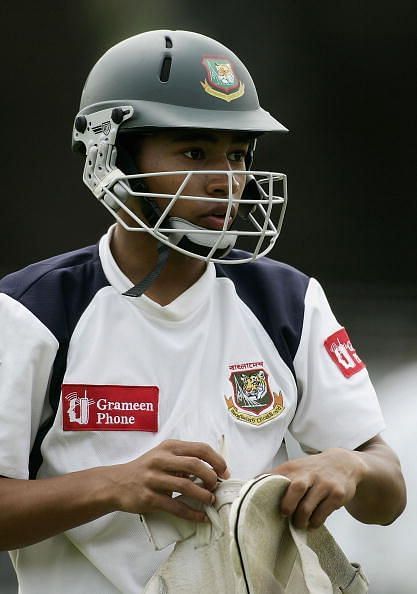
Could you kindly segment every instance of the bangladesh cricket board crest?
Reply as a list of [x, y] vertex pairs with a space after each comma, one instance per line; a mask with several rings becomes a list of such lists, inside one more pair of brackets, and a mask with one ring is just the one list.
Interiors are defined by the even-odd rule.
[[229, 412], [238, 420], [257, 426], [261, 425], [281, 414], [284, 409], [283, 395], [281, 391], [277, 394], [271, 390], [269, 385], [268, 374], [263, 367], [254, 367], [255, 363], [247, 363], [243, 364], [230, 366], [231, 374], [229, 379], [233, 387], [233, 395], [230, 397], [225, 396], [226, 404]]
[[206, 77], [204, 81], [200, 81], [204, 91], [213, 96], [228, 102], [236, 99], [242, 96], [245, 92], [245, 87], [243, 82], [237, 78], [230, 61], [224, 58], [218, 57], [203, 57], [202, 63], [206, 70]]

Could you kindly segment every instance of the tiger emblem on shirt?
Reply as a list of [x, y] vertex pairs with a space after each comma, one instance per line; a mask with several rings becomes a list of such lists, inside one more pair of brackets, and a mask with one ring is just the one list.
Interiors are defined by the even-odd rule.
[[273, 394], [269, 387], [267, 372], [262, 368], [252, 369], [242, 371], [234, 371], [231, 375], [230, 379], [234, 388], [234, 397], [235, 403], [239, 408], [252, 411], [255, 414], [257, 414], [269, 406], [270, 406], [273, 400]]
[[240, 382], [237, 382], [238, 389], [237, 396], [238, 404], [242, 406], [262, 406], [266, 403], [265, 399], [269, 400], [268, 395], [268, 388], [265, 373], [263, 370], [259, 370], [255, 373], [251, 373], [250, 375], [241, 373]]
[[274, 393], [271, 389], [269, 383], [269, 377], [263, 366], [262, 362], [257, 363], [240, 363], [228, 366], [231, 372], [229, 379], [233, 387], [233, 395], [230, 397], [225, 396], [225, 401], [229, 412], [238, 420], [258, 426], [278, 416], [284, 409], [283, 395], [281, 391]]

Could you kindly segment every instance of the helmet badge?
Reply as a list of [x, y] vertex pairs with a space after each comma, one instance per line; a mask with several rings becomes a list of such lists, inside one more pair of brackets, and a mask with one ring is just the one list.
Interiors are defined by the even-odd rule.
[[204, 56], [201, 62], [205, 68], [207, 75], [204, 81], [200, 81], [204, 91], [213, 96], [228, 102], [232, 101], [242, 96], [245, 92], [245, 87], [243, 82], [236, 77], [231, 62], [226, 58], [211, 56]]

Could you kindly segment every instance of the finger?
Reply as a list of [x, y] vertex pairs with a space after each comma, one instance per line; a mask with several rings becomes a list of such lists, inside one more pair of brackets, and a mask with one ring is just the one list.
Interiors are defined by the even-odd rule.
[[306, 529], [310, 526], [311, 518], [317, 509], [327, 497], [327, 492], [321, 488], [313, 485], [299, 502], [295, 511], [292, 517], [292, 522], [297, 528]]
[[189, 456], [196, 457], [210, 465], [214, 470], [218, 476], [223, 476], [227, 471], [227, 464], [223, 457], [215, 451], [212, 447], [205, 443], [199, 442], [193, 442], [177, 441], [173, 443], [173, 453], [179, 456]]
[[167, 495], [162, 495], [162, 494], [155, 497], [154, 508], [166, 511], [178, 517], [194, 522], [207, 522], [209, 521], [206, 515], [203, 511], [196, 510], [192, 508], [176, 498], [172, 498]]
[[301, 501], [309, 490], [311, 486], [310, 482], [306, 480], [300, 479], [294, 479], [288, 486], [288, 487], [280, 502], [280, 511], [282, 515], [286, 517], [291, 516], [294, 514]]
[[321, 502], [317, 505], [315, 509], [312, 513], [309, 522], [309, 528], [317, 528], [324, 524], [328, 516], [336, 510], [342, 507], [344, 503], [344, 494], [339, 490], [334, 490], [321, 500]]
[[170, 493], [175, 492], [180, 493], [192, 499], [200, 502], [205, 505], [211, 505], [215, 502], [215, 497], [212, 492], [193, 482], [192, 480], [184, 478], [172, 476], [165, 476], [159, 485], [155, 485], [155, 488], [160, 491], [166, 491]]
[[186, 476], [194, 476], [200, 478], [206, 488], [213, 491], [217, 484], [217, 473], [209, 466], [200, 460], [201, 459], [185, 456], [171, 456], [165, 460], [164, 470], [175, 475], [180, 473]]

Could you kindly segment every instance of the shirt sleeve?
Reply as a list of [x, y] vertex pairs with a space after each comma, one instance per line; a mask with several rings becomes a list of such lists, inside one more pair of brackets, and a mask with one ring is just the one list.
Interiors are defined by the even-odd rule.
[[28, 465], [29, 455], [41, 420], [52, 367], [58, 347], [58, 342], [51, 332], [27, 309], [19, 302], [4, 294], [0, 294], [0, 475], [12, 478], [28, 479]]
[[303, 326], [300, 342], [294, 361], [294, 365], [299, 391], [299, 402], [296, 413], [288, 429], [305, 451], [322, 451], [328, 447], [356, 448], [379, 433], [385, 426], [382, 414], [376, 394], [366, 369], [353, 348], [345, 331], [337, 321], [319, 284], [315, 279], [311, 279], [305, 297], [305, 310]]

